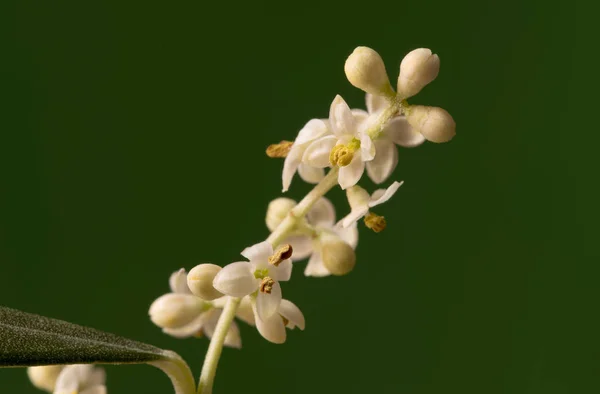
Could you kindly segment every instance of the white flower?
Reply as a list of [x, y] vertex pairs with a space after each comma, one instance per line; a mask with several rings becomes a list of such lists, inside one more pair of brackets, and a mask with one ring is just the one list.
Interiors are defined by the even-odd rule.
[[360, 128], [360, 123], [341, 96], [337, 95], [330, 106], [329, 122], [333, 135], [326, 135], [317, 139], [307, 147], [302, 158], [302, 162], [317, 168], [322, 168], [338, 164], [339, 168], [338, 182], [343, 189], [353, 186], [360, 180], [365, 168], [365, 162], [372, 160], [375, 156], [375, 148], [369, 136], [363, 133]]
[[309, 183], [317, 183], [323, 178], [324, 174], [323, 168], [316, 168], [302, 161], [303, 155], [306, 149], [312, 142], [325, 135], [330, 133], [328, 120], [318, 119], [311, 119], [300, 131], [286, 157], [282, 174], [283, 192], [286, 192], [289, 188], [293, 177], [297, 170], [302, 179]]
[[249, 261], [234, 262], [224, 267], [215, 277], [213, 285], [217, 290], [224, 294], [235, 297], [243, 297], [258, 291], [256, 299], [258, 313], [263, 319], [267, 319], [277, 312], [282, 296], [279, 281], [288, 281], [291, 276], [292, 266], [290, 258], [273, 262], [269, 261], [274, 255], [273, 247], [269, 242], [265, 241], [242, 250], [242, 256], [246, 257]]
[[[177, 338], [200, 337], [204, 335], [210, 339], [214, 332], [215, 327], [226, 301], [227, 297], [218, 298], [210, 302], [204, 300], [192, 294], [187, 283], [186, 270], [182, 269], [171, 274], [169, 282], [172, 293], [168, 293], [158, 298], [150, 308], [151, 320], [162, 329], [164, 333]], [[235, 315], [250, 325], [254, 325], [254, 317], [251, 311], [250, 301], [246, 296], [242, 301]], [[225, 345], [236, 348], [241, 348], [241, 338], [237, 324], [233, 321], [225, 340]]]
[[305, 320], [303, 315], [299, 308], [294, 304], [286, 299], [282, 299], [278, 308], [274, 314], [267, 318], [261, 319], [256, 307], [254, 309], [256, 317], [256, 325], [259, 332], [264, 338], [273, 343], [280, 344], [284, 343], [286, 340], [286, 332], [285, 328], [293, 329], [297, 327], [301, 330], [305, 330]]
[[[358, 242], [358, 232], [356, 224], [352, 225], [347, 228], [335, 223], [335, 209], [332, 203], [328, 199], [323, 197], [316, 202], [306, 215], [306, 223], [310, 225], [314, 234], [310, 235], [302, 234], [294, 234], [286, 238], [282, 243], [291, 245], [294, 251], [292, 258], [293, 261], [299, 261], [310, 257], [309, 261], [304, 272], [306, 276], [324, 277], [332, 274], [323, 261], [323, 246], [326, 244], [331, 244], [335, 239], [345, 243], [350, 246], [353, 251]], [[273, 230], [267, 221], [270, 230]]]
[[107, 394], [105, 383], [106, 378], [104, 369], [96, 367], [93, 365], [86, 365], [78, 364], [66, 366], [60, 373], [57, 378], [54, 390], [54, 394]]
[[[396, 116], [386, 123], [377, 137], [373, 142], [376, 153], [374, 159], [366, 163], [366, 167], [367, 173], [373, 182], [379, 184], [385, 182], [389, 177], [396, 167], [398, 162], [398, 153], [396, 145], [409, 148], [421, 145], [425, 140], [424, 136], [413, 129], [405, 116]], [[365, 130], [369, 127], [370, 123], [377, 120], [381, 112], [385, 110], [388, 106], [388, 102], [385, 97], [366, 94], [366, 101], [367, 111], [356, 109], [351, 110], [355, 116], [361, 123], [361, 129]]]
[[389, 200], [396, 192], [403, 182], [395, 182], [386, 189], [377, 189], [371, 196], [366, 190], [359, 186], [355, 186], [347, 190], [347, 196], [351, 211], [347, 216], [343, 218], [341, 222], [344, 227], [348, 227], [353, 225], [360, 219], [369, 213], [369, 209], [373, 207], [381, 204]]

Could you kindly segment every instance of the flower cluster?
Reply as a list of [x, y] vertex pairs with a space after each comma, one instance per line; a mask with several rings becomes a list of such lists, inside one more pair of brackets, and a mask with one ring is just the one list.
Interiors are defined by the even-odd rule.
[[[404, 182], [393, 182], [386, 188], [369, 193], [358, 184], [365, 171], [374, 184], [387, 182], [398, 163], [398, 146], [408, 148], [419, 146], [426, 141], [443, 142], [450, 140], [455, 135], [455, 123], [443, 109], [408, 104], [407, 99], [415, 95], [438, 76], [440, 59], [428, 49], [417, 49], [409, 53], [401, 62], [396, 94], [390, 83], [381, 57], [372, 48], [358, 47], [345, 62], [345, 73], [352, 84], [366, 92], [366, 110], [350, 108], [341, 96], [336, 96], [330, 106], [328, 119], [312, 119], [301, 129], [293, 142], [285, 141], [267, 148], [268, 156], [285, 158], [282, 175], [283, 191], [288, 191], [295, 173], [308, 183], [319, 183], [326, 177], [326, 169], [335, 170], [336, 182], [346, 193], [351, 212], [337, 222], [334, 205], [323, 196], [310, 202], [311, 206], [298, 217], [295, 211], [298, 202], [288, 198], [277, 198], [269, 204], [266, 216], [267, 227], [274, 233], [286, 220], [292, 222], [275, 245], [265, 241], [244, 249], [241, 254], [248, 260], [234, 262], [222, 268], [211, 264], [198, 265], [187, 274], [183, 269], [174, 273], [170, 280], [172, 292], [157, 299], [150, 308], [151, 320], [168, 334], [177, 337], [212, 336], [228, 296], [241, 299], [236, 316], [250, 325], [255, 325], [262, 336], [274, 343], [283, 343], [286, 338], [285, 327], [304, 329], [304, 316], [294, 304], [282, 298], [281, 283], [290, 280], [294, 262], [309, 259], [303, 274], [316, 277], [347, 274], [355, 268], [358, 237], [357, 221], [363, 219], [366, 226], [376, 232], [384, 230], [387, 224], [385, 218], [370, 211], [373, 207], [388, 201]], [[241, 342], [238, 326], [233, 321], [225, 338], [225, 345], [240, 348]]]
[[[239, 262], [230, 264], [224, 268], [211, 264], [201, 264], [195, 267], [187, 274], [184, 268], [173, 273], [169, 281], [171, 292], [161, 296], [152, 303], [149, 310], [150, 319], [167, 334], [177, 338], [200, 337], [205, 336], [210, 339], [214, 333], [228, 296], [241, 298], [240, 305], [236, 311], [236, 317], [246, 323], [257, 328], [263, 337], [274, 343], [283, 343], [286, 338], [285, 327], [304, 329], [304, 317], [299, 309], [290, 301], [282, 299], [278, 281], [289, 280], [291, 273], [291, 263], [289, 259], [280, 261], [277, 265], [271, 264], [274, 253], [266, 242], [245, 249], [241, 254], [251, 262]], [[235, 348], [241, 348], [242, 343], [238, 326], [234, 321], [226, 334], [224, 345]]]
[[88, 365], [77, 364], [65, 366], [64, 365], [28, 367], [27, 372], [30, 380], [34, 386], [49, 393], [60, 394], [107, 394], [105, 383], [106, 378], [104, 369]]

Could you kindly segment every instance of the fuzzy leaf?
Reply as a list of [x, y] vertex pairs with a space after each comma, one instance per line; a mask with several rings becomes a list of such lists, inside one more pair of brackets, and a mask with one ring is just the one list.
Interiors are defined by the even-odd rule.
[[11, 367], [64, 364], [95, 363], [145, 363], [168, 359], [170, 353], [150, 345], [134, 341], [98, 330], [5, 307], [0, 306], [0, 367]]

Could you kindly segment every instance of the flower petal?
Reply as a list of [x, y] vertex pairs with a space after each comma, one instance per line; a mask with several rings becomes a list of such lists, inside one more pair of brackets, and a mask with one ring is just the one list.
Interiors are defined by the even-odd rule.
[[357, 222], [360, 219], [365, 216], [368, 212], [368, 206], [364, 206], [352, 209], [350, 213], [345, 217], [341, 220], [342, 226], [346, 228]]
[[269, 275], [276, 281], [289, 281], [291, 277], [292, 269], [292, 259], [287, 259], [283, 261], [277, 266], [271, 265], [269, 267]]
[[314, 140], [319, 137], [320, 137], [329, 132], [329, 128], [326, 120], [318, 119], [310, 119], [305, 125], [299, 132], [294, 142], [294, 145], [300, 145]]
[[256, 305], [257, 315], [261, 320], [265, 321], [276, 313], [279, 307], [282, 298], [281, 287], [277, 281], [275, 281], [270, 294], [261, 292], [259, 292], [256, 298]]
[[321, 181], [325, 175], [325, 172], [323, 168], [318, 168], [310, 166], [306, 164], [302, 163], [298, 168], [298, 172], [300, 176], [304, 181], [308, 183], [315, 184]]
[[360, 157], [360, 155], [355, 155], [353, 159], [350, 164], [339, 169], [338, 181], [340, 186], [343, 190], [350, 187], [355, 185], [359, 181], [363, 174], [365, 168], [365, 164]]
[[320, 138], [311, 143], [306, 149], [302, 158], [302, 162], [316, 168], [324, 168], [330, 166], [329, 158], [331, 150], [337, 144], [337, 137], [329, 135]]
[[374, 114], [380, 111], [385, 109], [387, 103], [385, 97], [381, 96], [377, 96], [370, 94], [366, 94], [366, 106], [369, 113], [370, 114]]
[[283, 243], [287, 243], [291, 245], [293, 249], [292, 260], [293, 262], [302, 260], [308, 257], [313, 251], [313, 244], [312, 240], [309, 236], [301, 235], [294, 235], [294, 236], [287, 237]]
[[163, 328], [163, 332], [166, 334], [176, 338], [188, 338], [194, 336], [199, 333], [202, 329], [206, 321], [214, 311], [214, 309], [212, 309], [199, 315], [196, 319], [189, 323], [183, 326], [176, 328]]
[[368, 118], [369, 114], [367, 111], [360, 109], [352, 109], [351, 111], [354, 117], [357, 124], [361, 124], [365, 122]]
[[306, 147], [294, 145], [290, 151], [285, 159], [282, 174], [282, 178], [283, 192], [286, 192], [289, 188], [291, 184], [293, 177], [301, 163], [302, 156]]
[[186, 270], [182, 268], [182, 269], [178, 270], [171, 274], [169, 281], [170, 288], [173, 293], [186, 294], [192, 294], [187, 284], [187, 275]]
[[379, 189], [374, 192], [371, 197], [371, 201], [369, 203], [369, 207], [373, 207], [381, 204], [387, 201], [395, 194], [398, 189], [403, 183], [403, 182], [394, 182], [386, 189]]
[[232, 322], [232, 323], [229, 330], [226, 335], [224, 342], [225, 346], [231, 347], [232, 348], [241, 349], [242, 345], [242, 342], [240, 333], [238, 325], [234, 322]]
[[371, 161], [366, 163], [366, 168], [368, 176], [370, 177], [372, 181], [378, 184], [383, 183], [389, 177], [396, 167], [398, 162], [398, 153], [395, 144], [388, 140], [382, 139], [375, 142], [377, 153], [376, 157]]
[[371, 139], [367, 134], [361, 133], [360, 137], [361, 145], [360, 149], [361, 151], [361, 159], [364, 161], [369, 161], [373, 160], [376, 154], [376, 148]]
[[348, 227], [344, 227], [340, 221], [333, 229], [333, 230], [342, 240], [350, 245], [354, 249], [356, 248], [358, 241], [358, 235], [359, 235], [357, 227], [356, 221], [352, 221]]
[[257, 315], [256, 320], [256, 325], [257, 329], [262, 336], [269, 341], [273, 343], [280, 344], [284, 343], [286, 340], [286, 332], [282, 317], [276, 313], [266, 320], [260, 319]]
[[285, 318], [291, 323], [295, 326], [298, 326], [301, 330], [305, 330], [305, 319], [300, 309], [294, 304], [290, 301], [282, 298], [278, 313]]
[[226, 266], [220, 271], [218, 272], [213, 281], [213, 286], [219, 291], [224, 294], [235, 297], [242, 297], [252, 293], [258, 288], [259, 281], [254, 277], [251, 264], [247, 262], [235, 262]]
[[254, 326], [255, 324], [255, 316], [252, 307], [252, 302], [249, 296], [242, 298], [242, 299], [238, 308], [236, 312], [236, 317], [249, 325]]
[[335, 222], [335, 209], [332, 203], [327, 198], [323, 197], [318, 200], [309, 211], [306, 216], [309, 223], [314, 226], [320, 226], [331, 227]]
[[356, 129], [356, 125], [354, 117], [348, 105], [340, 95], [337, 95], [331, 104], [330, 108], [329, 119], [332, 133], [339, 137], [348, 134], [353, 135]]
[[320, 249], [317, 249], [312, 255], [305, 269], [304, 274], [305, 276], [320, 277], [329, 276], [330, 272], [324, 266]]
[[382, 134], [386, 138], [403, 147], [409, 148], [418, 146], [425, 142], [425, 138], [423, 135], [412, 128], [404, 116], [397, 116], [390, 120], [383, 130]]
[[274, 251], [272, 246], [269, 242], [265, 241], [253, 245], [244, 249], [240, 254], [245, 257], [252, 262], [252, 261], [256, 260], [265, 261], [272, 255]]

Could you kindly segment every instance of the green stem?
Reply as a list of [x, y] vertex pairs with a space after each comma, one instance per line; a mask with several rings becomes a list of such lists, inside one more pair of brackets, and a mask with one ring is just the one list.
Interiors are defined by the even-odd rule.
[[236, 312], [241, 300], [240, 298], [230, 297], [229, 298], [219, 319], [213, 336], [206, 354], [198, 386], [197, 394], [212, 394], [213, 385], [218, 363], [226, 336], [235, 317]]

